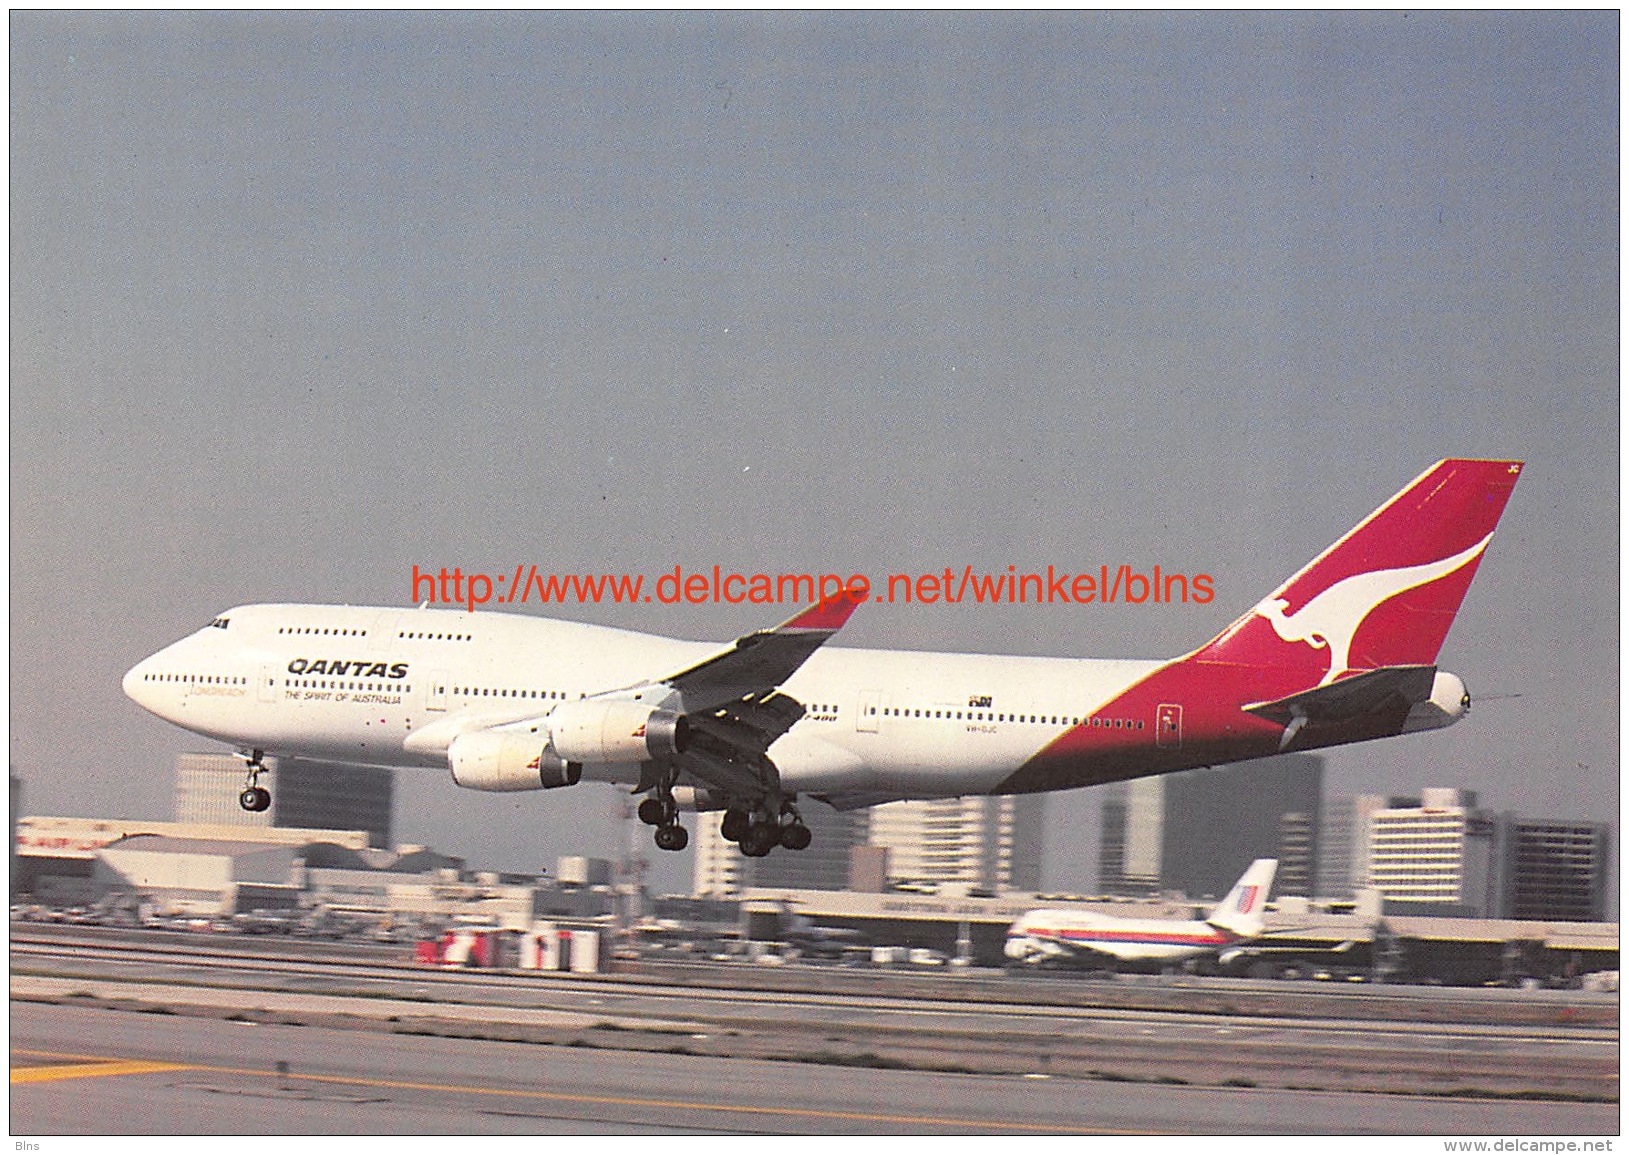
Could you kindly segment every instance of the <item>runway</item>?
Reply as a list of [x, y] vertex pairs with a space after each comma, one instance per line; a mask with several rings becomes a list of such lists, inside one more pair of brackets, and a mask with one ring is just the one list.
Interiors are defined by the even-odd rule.
[[[556, 1131], [838, 1133], [1320, 1133], [1616, 1132], [1619, 1120], [1616, 998], [1552, 992], [1288, 991], [1285, 984], [1204, 984], [1194, 989], [940, 977], [902, 982], [822, 968], [721, 967], [707, 977], [656, 968], [632, 977], [442, 971], [407, 965], [377, 950], [331, 949], [298, 942], [52, 929], [12, 941], [13, 1128], [20, 1134], [82, 1124], [94, 1131], [276, 1129], [276, 1133]], [[1177, 1011], [1118, 1005], [1136, 997], [1157, 1005], [1177, 995]]]
[[13, 1004], [11, 1130], [19, 1138], [68, 1134], [1106, 1134], [1609, 1134], [1618, 1131], [1617, 1104], [1487, 1100], [924, 1072], [558, 1047], [183, 1018], [125, 1011]]

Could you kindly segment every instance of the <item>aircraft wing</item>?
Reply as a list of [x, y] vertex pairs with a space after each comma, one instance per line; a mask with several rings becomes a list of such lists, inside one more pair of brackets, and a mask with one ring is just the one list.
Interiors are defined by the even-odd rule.
[[[1308, 946], [1304, 943], [1282, 946], [1266, 945], [1263, 940], [1256, 940], [1226, 949], [1219, 954], [1218, 961], [1226, 965], [1240, 958], [1251, 958], [1282, 954], [1299, 956], [1346, 953], [1356, 945], [1356, 940], [1348, 939], [1330, 947]], [[1287, 934], [1292, 932], [1274, 932]]]
[[731, 647], [687, 669], [658, 680], [680, 691], [687, 713], [696, 714], [769, 693], [789, 678], [809, 656], [839, 630], [851, 616], [857, 604], [845, 591], [808, 607], [773, 629], [758, 631], [739, 638]]
[[754, 798], [778, 788], [778, 773], [766, 750], [806, 712], [803, 705], [777, 688], [845, 624], [858, 604], [844, 591], [800, 611], [779, 626], [745, 635], [721, 652], [659, 681], [678, 691], [691, 728], [691, 743], [674, 758], [681, 772], [726, 794]]
[[1115, 944], [1094, 942], [1090, 943], [1059, 941], [1057, 945], [1074, 958], [1081, 960], [1097, 960], [1103, 962], [1126, 962], [1135, 961], [1138, 956], [1135, 951], [1117, 948]]
[[440, 753], [448, 759], [458, 783], [478, 789], [510, 790], [572, 784], [580, 776], [582, 763], [638, 762], [643, 774], [635, 793], [644, 793], [682, 777], [729, 798], [756, 803], [779, 792], [779, 773], [766, 751], [806, 713], [803, 705], [778, 689], [852, 615], [857, 603], [844, 591], [803, 609], [778, 627], [749, 634], [704, 660], [663, 677], [556, 705], [550, 712], [520, 719], [461, 712], [420, 728], [404, 741], [404, 748], [418, 755]]
[[[702, 713], [690, 714], [691, 741], [685, 750], [674, 757], [680, 771], [706, 785], [736, 796], [756, 798], [778, 786], [778, 772], [767, 754], [768, 747], [805, 713], [803, 705], [789, 696], [772, 689], [762, 696], [752, 693]], [[653, 764], [645, 773], [651, 776], [660, 772]], [[656, 784], [641, 782], [640, 791]]]
[[1073, 964], [1111, 968], [1119, 964], [1138, 961], [1135, 952], [1116, 950], [1113, 944], [1084, 943], [1053, 936], [1037, 936], [1030, 939], [1036, 953], [1031, 960], [1067, 965]]

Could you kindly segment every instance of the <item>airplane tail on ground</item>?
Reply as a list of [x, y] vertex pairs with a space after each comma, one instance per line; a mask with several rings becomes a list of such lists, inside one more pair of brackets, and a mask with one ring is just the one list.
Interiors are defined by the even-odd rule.
[[782, 933], [789, 932], [804, 931], [810, 929], [813, 925], [810, 919], [798, 912], [791, 903], [783, 899], [777, 902]]
[[1206, 920], [1209, 924], [1240, 938], [1251, 938], [1259, 936], [1265, 928], [1265, 911], [1268, 897], [1278, 864], [1277, 859], [1258, 859], [1250, 865], [1223, 901], [1217, 905]]
[[1305, 675], [1304, 687], [1325, 686], [1356, 671], [1432, 667], [1523, 467], [1520, 461], [1448, 459], [1435, 464], [1195, 654], [1199, 662], [1292, 670]]

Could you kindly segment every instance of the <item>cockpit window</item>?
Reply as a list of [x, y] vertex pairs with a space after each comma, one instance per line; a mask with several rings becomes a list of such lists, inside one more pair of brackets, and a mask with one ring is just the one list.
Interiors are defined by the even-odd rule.
[[217, 617], [210, 622], [208, 628], [212, 628], [227, 629], [229, 625], [229, 618], [221, 617]]

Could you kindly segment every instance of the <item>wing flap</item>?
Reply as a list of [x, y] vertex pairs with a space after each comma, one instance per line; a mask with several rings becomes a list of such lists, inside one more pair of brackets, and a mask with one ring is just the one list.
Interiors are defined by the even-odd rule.
[[768, 757], [742, 758], [735, 756], [733, 750], [715, 748], [709, 743], [697, 743], [675, 759], [679, 770], [708, 787], [729, 796], [752, 799], [779, 789], [778, 773]]
[[809, 795], [839, 811], [851, 811], [900, 800], [899, 791], [851, 791], [822, 791]]
[[806, 712], [803, 705], [784, 693], [773, 691], [762, 697], [750, 693], [736, 701], [707, 712], [690, 715], [693, 729], [713, 736], [734, 746], [762, 753], [797, 722]]

